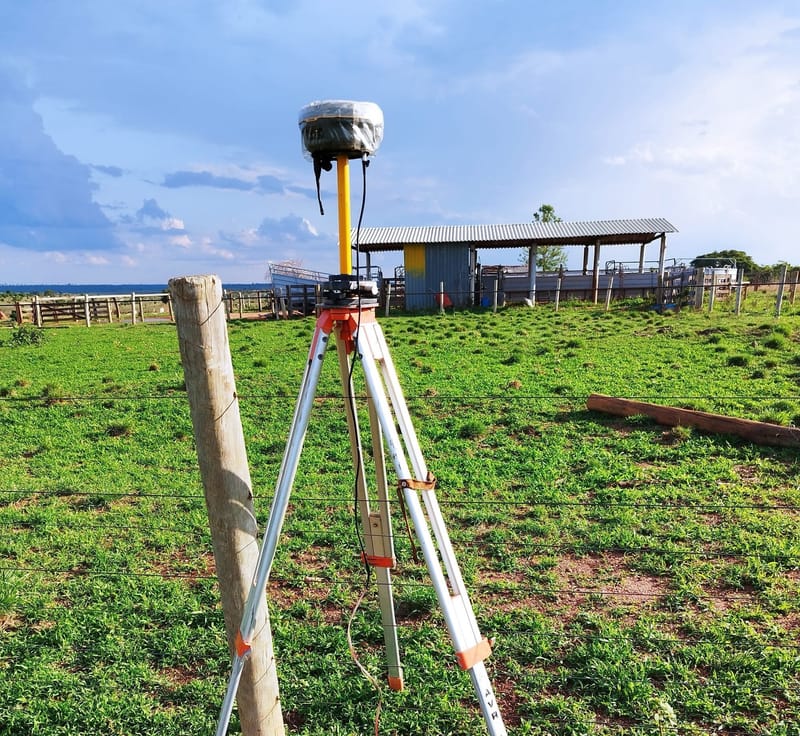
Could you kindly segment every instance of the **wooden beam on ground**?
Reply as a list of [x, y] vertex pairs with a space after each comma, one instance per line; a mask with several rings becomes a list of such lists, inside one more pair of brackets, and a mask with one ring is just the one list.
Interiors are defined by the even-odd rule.
[[587, 400], [587, 409], [622, 416], [646, 415], [661, 425], [692, 427], [711, 433], [731, 434], [747, 440], [755, 444], [787, 447], [800, 448], [800, 428], [788, 427], [762, 422], [693, 410], [665, 406], [644, 402], [607, 396], [600, 394], [591, 394]]

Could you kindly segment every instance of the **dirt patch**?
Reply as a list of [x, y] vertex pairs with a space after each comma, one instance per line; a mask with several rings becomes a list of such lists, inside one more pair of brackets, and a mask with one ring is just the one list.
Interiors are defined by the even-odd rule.
[[288, 609], [294, 604], [301, 601], [308, 603], [318, 613], [325, 624], [336, 625], [343, 624], [350, 612], [343, 610], [341, 606], [329, 603], [330, 591], [330, 582], [316, 577], [309, 576], [302, 579], [293, 578], [291, 582], [273, 578], [269, 582], [267, 592], [267, 598], [271, 605], [276, 605], [282, 609]]
[[24, 623], [21, 618], [16, 612], [11, 612], [0, 615], [0, 632], [11, 632], [20, 629]]
[[196, 672], [186, 667], [173, 666], [161, 670], [160, 673], [173, 687], [180, 687], [188, 684], [199, 678]]
[[153, 570], [164, 577], [174, 577], [187, 578], [193, 583], [201, 579], [210, 578], [216, 578], [216, 566], [214, 557], [211, 552], [204, 552], [200, 554], [190, 554], [183, 548], [172, 553], [169, 558], [154, 565]]
[[603, 608], [624, 604], [629, 605], [634, 604], [638, 606], [651, 605], [668, 592], [668, 583], [660, 578], [632, 572], [627, 567], [624, 555], [619, 553], [606, 553], [606, 554], [578, 557], [570, 555], [563, 555], [553, 571], [558, 580], [559, 596], [568, 596], [571, 601], [570, 607], [577, 609], [591, 598], [601, 597], [599, 601], [594, 602], [595, 609], [598, 605]]
[[758, 473], [755, 467], [747, 465], [735, 465], [733, 469], [737, 474], [742, 482], [746, 484], [755, 484], [758, 480]]
[[623, 606], [639, 608], [657, 606], [660, 599], [669, 593], [669, 583], [662, 578], [629, 571], [624, 554], [607, 553], [598, 555], [577, 556], [565, 554], [561, 556], [552, 571], [554, 582], [550, 585], [533, 585], [525, 572], [503, 573], [492, 572], [484, 573], [479, 580], [481, 604], [495, 612], [511, 612], [521, 609], [540, 612], [550, 617], [557, 616], [566, 622], [585, 610], [606, 610]]
[[11, 500], [6, 501], [4, 500], [0, 500], [0, 508], [4, 508], [6, 507], [18, 510], [23, 509], [36, 504], [37, 500], [32, 496], [21, 495], [17, 497], [10, 496]]
[[[521, 722], [520, 712], [522, 699], [516, 691], [514, 680], [502, 677], [493, 676], [493, 686], [498, 704], [500, 708], [505, 725], [512, 728], [519, 726]], [[474, 707], [471, 701], [468, 707]]]
[[795, 613], [793, 612], [782, 617], [778, 617], [775, 619], [777, 624], [779, 625], [788, 632], [800, 632], [800, 613]]

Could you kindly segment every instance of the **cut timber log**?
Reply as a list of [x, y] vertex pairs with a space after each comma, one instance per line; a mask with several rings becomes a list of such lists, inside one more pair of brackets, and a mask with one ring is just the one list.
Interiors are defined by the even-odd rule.
[[800, 428], [789, 427], [693, 410], [670, 407], [644, 402], [607, 396], [599, 394], [591, 394], [587, 400], [587, 409], [622, 416], [646, 415], [661, 425], [693, 427], [706, 432], [732, 434], [743, 438], [755, 444], [799, 448], [800, 444]]

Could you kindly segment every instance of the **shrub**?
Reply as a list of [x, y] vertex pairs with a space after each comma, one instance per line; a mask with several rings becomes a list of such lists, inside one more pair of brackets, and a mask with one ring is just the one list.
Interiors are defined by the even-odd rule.
[[462, 439], [472, 439], [480, 437], [486, 430], [484, 423], [478, 420], [473, 420], [467, 422], [460, 427], [458, 431], [458, 436]]
[[742, 355], [730, 355], [727, 360], [727, 364], [730, 366], [747, 366], [749, 362], [748, 356]]
[[106, 430], [106, 434], [110, 437], [123, 437], [131, 435], [132, 431], [131, 426], [125, 423], [111, 423]]
[[12, 334], [7, 344], [9, 347], [36, 346], [41, 345], [45, 339], [45, 333], [43, 329], [30, 325], [21, 325], [12, 329]]
[[764, 347], [771, 349], [780, 349], [784, 347], [786, 343], [785, 338], [779, 335], [774, 335], [769, 338], [763, 341]]

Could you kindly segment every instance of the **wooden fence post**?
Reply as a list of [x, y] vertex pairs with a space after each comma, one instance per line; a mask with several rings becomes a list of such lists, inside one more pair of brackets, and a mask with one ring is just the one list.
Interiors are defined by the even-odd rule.
[[[181, 355], [211, 533], [229, 648], [232, 654], [245, 603], [257, 565], [258, 553], [257, 535], [258, 529], [253, 506], [251, 482], [231, 360], [221, 282], [217, 276], [191, 276], [171, 279], [168, 285], [174, 307]], [[284, 732], [268, 615], [264, 604], [258, 619], [251, 652], [244, 669], [237, 696], [242, 732], [247, 736], [282, 736]]]
[[798, 284], [800, 280], [800, 271], [795, 271], [792, 280], [790, 288], [790, 305], [794, 305], [795, 301], [795, 296]]
[[743, 297], [744, 281], [744, 269], [739, 269], [737, 275], [737, 282], [735, 306], [735, 314], [739, 317], [741, 310], [741, 305]]
[[561, 276], [559, 276], [556, 283], [555, 300], [555, 311], [558, 312], [559, 310], [560, 296], [561, 292], [562, 280]]
[[704, 270], [699, 267], [695, 269], [695, 291], [694, 296], [695, 302], [694, 306], [697, 311], [702, 310], [703, 304], [705, 284], [705, 275]]
[[716, 296], [717, 286], [717, 274], [715, 270], [712, 274], [712, 278], [709, 299], [708, 310], [709, 316], [713, 311]]
[[91, 326], [90, 306], [89, 299], [89, 294], [84, 294], [84, 311], [85, 323], [87, 327]]
[[613, 272], [608, 277], [606, 294], [605, 303], [605, 311], [608, 312], [610, 308], [614, 279]]
[[391, 281], [386, 281], [385, 300], [385, 316], [387, 317], [389, 316], [391, 297], [392, 289], [392, 285]]
[[776, 299], [775, 316], [777, 317], [781, 317], [782, 306], [786, 281], [787, 278], [788, 266], [784, 264], [781, 271], [780, 281], [778, 287]]
[[131, 307], [132, 325], [135, 326], [137, 318], [136, 315], [136, 297], [135, 292], [131, 294]]

